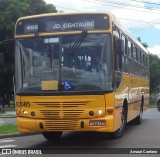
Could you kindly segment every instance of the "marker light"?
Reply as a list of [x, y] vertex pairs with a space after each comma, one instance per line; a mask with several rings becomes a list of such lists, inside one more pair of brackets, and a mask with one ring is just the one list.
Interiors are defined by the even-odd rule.
[[16, 112], [17, 117], [20, 113], [20, 111], [18, 109]]
[[99, 116], [103, 115], [103, 110], [101, 109], [98, 110], [98, 114]]

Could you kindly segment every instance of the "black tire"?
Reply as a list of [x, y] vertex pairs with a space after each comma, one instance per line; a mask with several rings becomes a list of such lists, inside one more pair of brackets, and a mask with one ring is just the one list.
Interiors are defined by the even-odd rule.
[[143, 108], [142, 104], [140, 108], [140, 113], [134, 120], [134, 124], [136, 125], [140, 125], [142, 122]]
[[157, 106], [158, 111], [160, 111], [160, 101], [158, 101]]
[[112, 134], [114, 139], [120, 138], [124, 133], [126, 128], [127, 120], [127, 110], [123, 107], [121, 118], [121, 125], [119, 129], [117, 130]]
[[46, 140], [47, 139], [49, 141], [54, 141], [59, 140], [63, 132], [42, 132], [42, 134]]

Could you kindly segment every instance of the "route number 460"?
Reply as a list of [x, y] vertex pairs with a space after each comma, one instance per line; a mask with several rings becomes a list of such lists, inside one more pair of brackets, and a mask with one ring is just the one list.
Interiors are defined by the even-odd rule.
[[25, 28], [28, 30], [37, 30], [38, 29], [38, 25], [30, 25]]

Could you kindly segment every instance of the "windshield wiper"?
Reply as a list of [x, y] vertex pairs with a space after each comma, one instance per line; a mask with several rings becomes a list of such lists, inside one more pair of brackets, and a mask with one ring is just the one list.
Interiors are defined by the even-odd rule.
[[35, 36], [40, 42], [44, 49], [46, 50], [46, 47], [44, 43], [39, 35], [40, 34], [35, 34]]
[[74, 55], [77, 50], [82, 43], [85, 38], [87, 34], [87, 30], [86, 30], [82, 31], [82, 32], [78, 38], [74, 43], [71, 47], [70, 45], [71, 48], [69, 49], [71, 49], [69, 54], [72, 55]]

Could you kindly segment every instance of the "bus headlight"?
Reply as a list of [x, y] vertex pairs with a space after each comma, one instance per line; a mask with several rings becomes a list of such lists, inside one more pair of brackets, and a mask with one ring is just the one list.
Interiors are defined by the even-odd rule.
[[28, 111], [23, 111], [23, 114], [26, 115], [28, 114]]
[[103, 110], [101, 109], [98, 110], [98, 114], [99, 116], [103, 115]]

